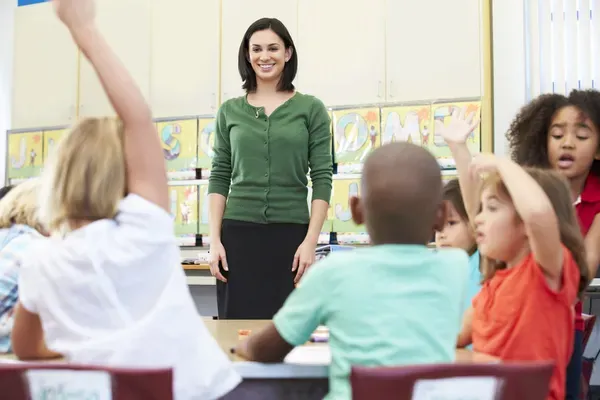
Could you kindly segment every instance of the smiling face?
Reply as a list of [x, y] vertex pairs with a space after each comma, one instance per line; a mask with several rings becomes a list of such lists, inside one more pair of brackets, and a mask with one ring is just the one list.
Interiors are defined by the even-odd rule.
[[467, 222], [460, 215], [450, 201], [447, 201], [447, 215], [446, 222], [442, 230], [436, 232], [436, 247], [441, 248], [449, 247], [450, 248], [459, 248], [464, 250], [467, 252], [471, 252], [475, 245], [473, 234]]
[[599, 133], [590, 119], [581, 112], [577, 107], [571, 106], [567, 106], [559, 110], [553, 118], [550, 127], [547, 144], [549, 161], [552, 168], [558, 171], [569, 179], [581, 178], [586, 176], [594, 160], [600, 158], [598, 149], [599, 145]]
[[500, 193], [493, 184], [483, 190], [481, 196], [481, 210], [474, 219], [475, 227], [475, 235], [480, 253], [486, 257], [508, 263], [512, 262], [526, 252], [528, 247], [528, 241], [526, 236], [524, 224], [520, 219], [510, 199], [507, 195]]
[[248, 59], [256, 75], [257, 82], [279, 82], [287, 61], [291, 58], [292, 48], [286, 49], [283, 41], [275, 32], [270, 29], [257, 31], [250, 37], [248, 49]]

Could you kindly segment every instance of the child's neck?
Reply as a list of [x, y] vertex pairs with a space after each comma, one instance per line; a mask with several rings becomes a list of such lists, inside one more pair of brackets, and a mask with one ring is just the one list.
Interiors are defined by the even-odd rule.
[[569, 179], [569, 184], [571, 192], [573, 202], [575, 202], [582, 192], [589, 172], [587, 174]]

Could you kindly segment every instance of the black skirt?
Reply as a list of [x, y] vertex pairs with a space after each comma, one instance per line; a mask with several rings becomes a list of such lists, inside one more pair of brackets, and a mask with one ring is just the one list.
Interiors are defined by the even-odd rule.
[[263, 224], [224, 219], [222, 225], [221, 240], [226, 252], [228, 271], [224, 271], [221, 264], [221, 272], [227, 280], [226, 284], [217, 280], [217, 300], [219, 319], [272, 319], [294, 288], [295, 272], [292, 272], [292, 265], [295, 252], [305, 238], [308, 230], [308, 224], [279, 223]]

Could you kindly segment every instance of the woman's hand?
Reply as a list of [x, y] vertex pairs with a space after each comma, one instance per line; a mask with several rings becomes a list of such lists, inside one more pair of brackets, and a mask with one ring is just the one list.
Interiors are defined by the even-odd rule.
[[59, 19], [66, 25], [69, 30], [74, 31], [93, 24], [95, 16], [95, 5], [93, 0], [53, 0], [55, 11]]
[[298, 283], [308, 267], [309, 267], [315, 262], [315, 257], [316, 243], [309, 242], [305, 240], [298, 248], [294, 256], [292, 271], [297, 271], [295, 276], [294, 283], [296, 284]]
[[449, 124], [445, 125], [442, 121], [438, 120], [435, 121], [435, 132], [443, 137], [444, 140], [448, 143], [464, 144], [467, 140], [469, 136], [478, 125], [479, 123], [479, 118], [475, 118], [475, 113], [472, 112], [465, 116], [466, 107], [462, 107], [459, 109], [455, 108], [450, 118]]
[[227, 263], [226, 254], [224, 247], [220, 241], [211, 241], [209, 252], [209, 263], [211, 275], [217, 279], [223, 282], [227, 282], [227, 280], [222, 274], [219, 267], [219, 263], [221, 263], [225, 271], [228, 271], [228, 267]]

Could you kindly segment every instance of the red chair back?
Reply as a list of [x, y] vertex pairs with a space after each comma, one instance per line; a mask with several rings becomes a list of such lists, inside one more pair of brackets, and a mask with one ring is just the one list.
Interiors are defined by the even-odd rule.
[[78, 398], [87, 398], [119, 400], [173, 400], [172, 384], [173, 380], [173, 374], [171, 369], [133, 369], [93, 367], [53, 363], [28, 363], [16, 364], [0, 364], [0, 385], [2, 397], [13, 400], [29, 400], [33, 398], [70, 398], [69, 394], [79, 393]]
[[[493, 390], [493, 396], [487, 397], [496, 400], [545, 400], [549, 392], [549, 384], [554, 366], [552, 362], [537, 363], [472, 364], [441, 364], [395, 367], [353, 367], [351, 372], [352, 400], [369, 400], [375, 398], [379, 400], [406, 399], [411, 399], [417, 390], [426, 391], [431, 395], [433, 390], [442, 390], [445, 399], [451, 399], [470, 398], [474, 394], [475, 386], [488, 391]], [[450, 380], [446, 378], [475, 378], [476, 376], [482, 379]], [[448, 396], [452, 392], [456, 397]]]
[[585, 348], [593, 331], [594, 325], [595, 325], [596, 317], [595, 315], [582, 314], [582, 317], [584, 321], [584, 329], [582, 341], [582, 349], [585, 350]]

